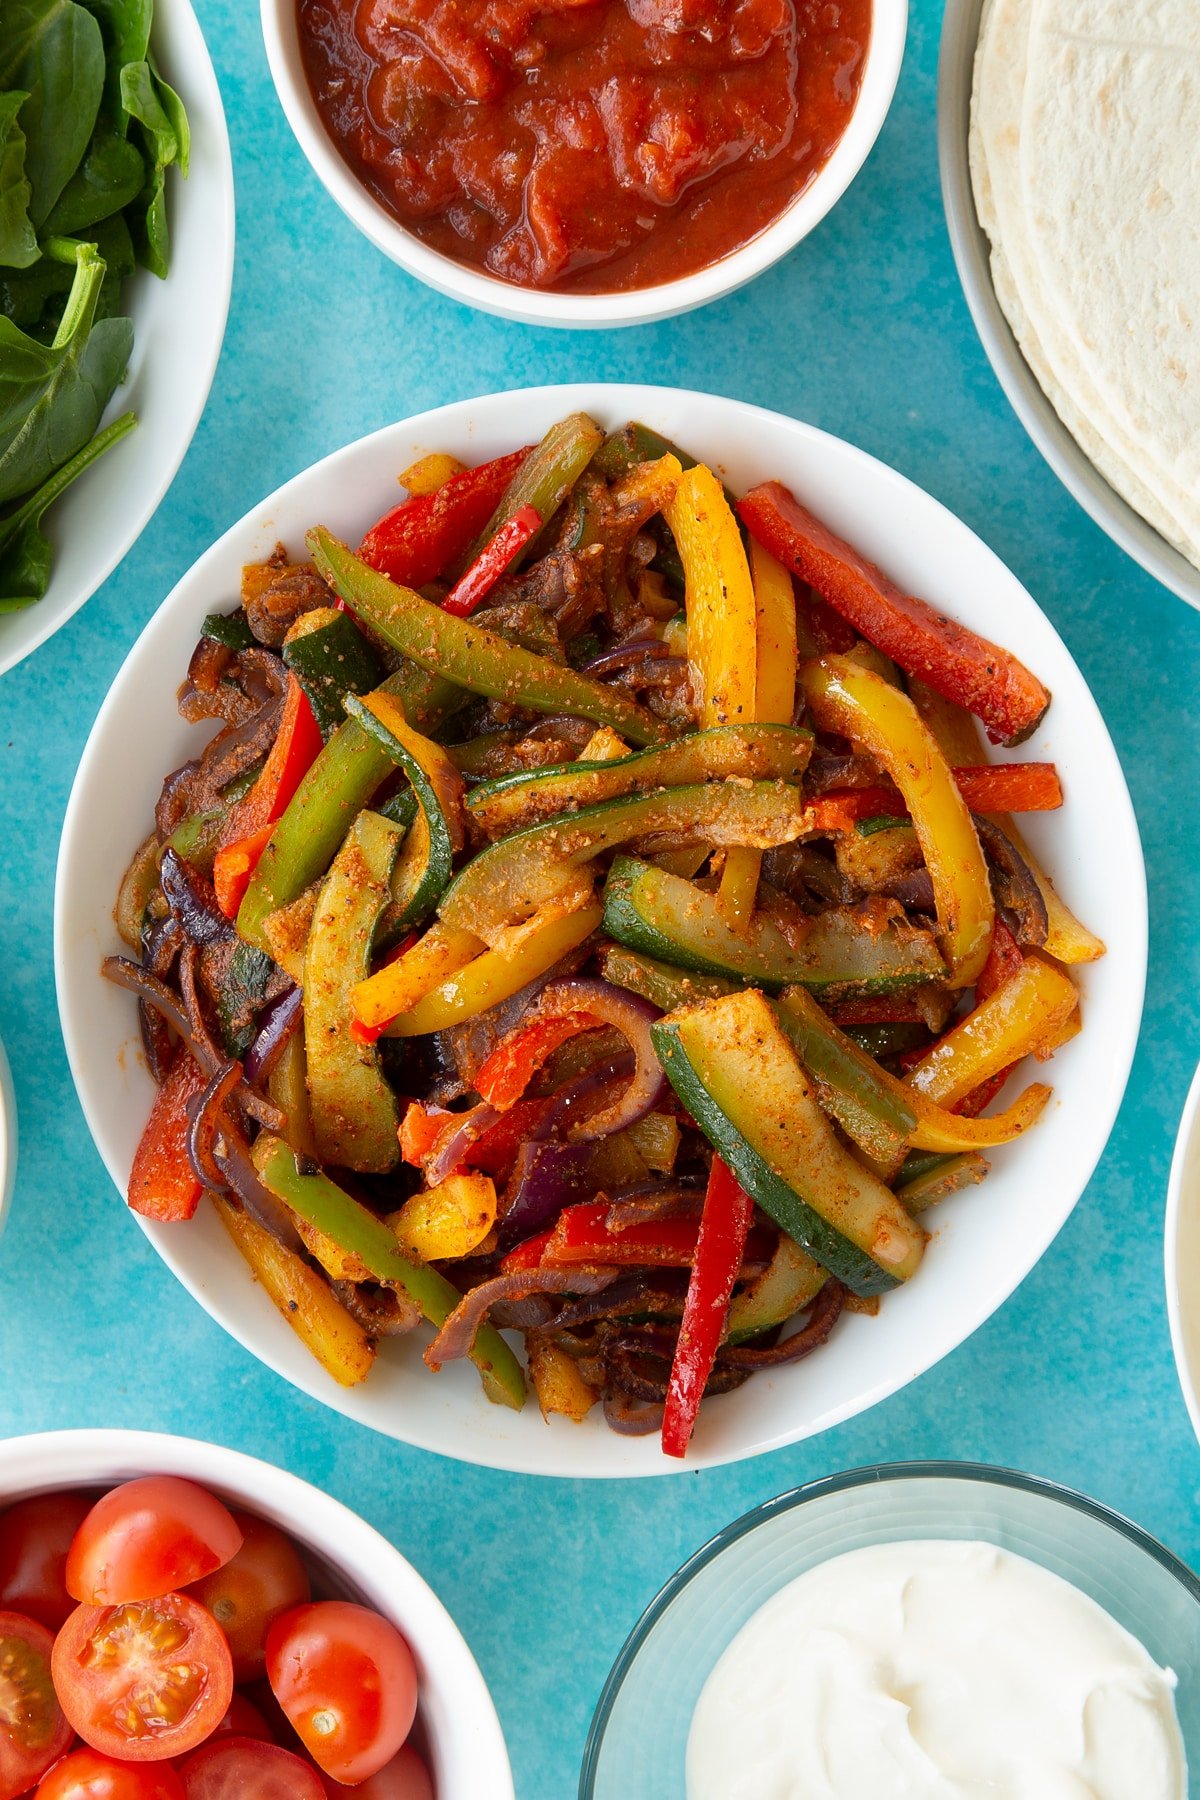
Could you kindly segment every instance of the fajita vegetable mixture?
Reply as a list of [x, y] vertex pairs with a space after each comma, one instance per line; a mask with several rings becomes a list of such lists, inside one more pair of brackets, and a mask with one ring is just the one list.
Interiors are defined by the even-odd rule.
[[610, 434], [575, 414], [533, 446], [475, 468], [431, 454], [400, 477], [409, 494], [351, 549], [318, 525], [299, 564], [283, 550], [243, 572], [240, 606], [208, 616], [179, 694], [182, 716], [217, 731], [164, 783], [152, 831], [126, 873], [115, 917], [132, 956], [109, 958], [104, 972], [136, 995], [157, 1098], [130, 1176], [129, 1205], [159, 1222], [191, 1219], [206, 1190], [236, 1245], [294, 1330], [338, 1383], [365, 1380], [381, 1338], [433, 1325], [428, 1367], [470, 1356], [490, 1400], [520, 1408], [528, 1376], [503, 1330], [519, 1332], [541, 1410], [581, 1419], [599, 1402], [615, 1430], [660, 1433], [666, 1454], [684, 1455], [702, 1401], [822, 1347], [845, 1309], [866, 1310], [920, 1269], [931, 1206], [986, 1175], [986, 1153], [1033, 1127], [1051, 1091], [1036, 1079], [983, 1115], [1028, 1055], [1045, 1059], [1080, 1028], [1072, 966], [1105, 950], [1060, 901], [1010, 817], [1063, 803], [1052, 763], [986, 760], [979, 729], [1010, 747], [1036, 729], [1051, 696], [1013, 656], [900, 590], [774, 480], [734, 501], [713, 472], [639, 423]]
[[170, 260], [165, 183], [172, 164], [187, 174], [190, 138], [184, 106], [157, 68], [150, 46], [153, 0], [6, 0], [0, 11], [0, 613], [15, 611], [43, 597], [50, 580], [53, 549], [40, 528], [45, 512], [86, 468], [136, 425], [131, 411], [99, 430], [105, 409], [125, 375], [133, 342], [132, 322], [120, 315], [123, 285], [138, 264], [165, 278]]

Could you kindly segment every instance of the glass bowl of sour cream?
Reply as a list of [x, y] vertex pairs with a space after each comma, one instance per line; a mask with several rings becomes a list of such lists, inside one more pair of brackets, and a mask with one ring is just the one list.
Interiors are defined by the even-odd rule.
[[1175, 1556], [1133, 1524], [1083, 1495], [1020, 1473], [968, 1464], [910, 1463], [856, 1470], [816, 1482], [766, 1503], [726, 1528], [675, 1575], [643, 1615], [617, 1659], [600, 1698], [584, 1757], [578, 1800], [764, 1800], [876, 1800], [882, 1795], [951, 1800], [986, 1791], [1048, 1800], [1067, 1792], [1097, 1800], [1187, 1800], [1189, 1767], [1200, 1777], [1200, 1581]]

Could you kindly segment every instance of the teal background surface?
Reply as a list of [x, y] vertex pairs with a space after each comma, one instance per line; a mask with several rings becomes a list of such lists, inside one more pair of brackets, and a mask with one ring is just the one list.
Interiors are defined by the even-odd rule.
[[[834, 212], [788, 260], [730, 299], [660, 326], [608, 334], [537, 331], [473, 315], [416, 284], [363, 241], [321, 190], [295, 145], [270, 83], [253, 4], [197, 0], [228, 112], [237, 181], [238, 255], [229, 330], [209, 405], [179, 475], [139, 543], [81, 614], [0, 683], [0, 900], [7, 949], [0, 961], [0, 1032], [15, 1068], [22, 1149], [12, 1219], [0, 1249], [0, 1435], [81, 1425], [149, 1427], [208, 1437], [282, 1463], [348, 1502], [388, 1535], [435, 1586], [467, 1636], [498, 1703], [522, 1800], [570, 1800], [591, 1711], [611, 1661], [644, 1605], [681, 1561], [722, 1525], [757, 1502], [815, 1476], [880, 1459], [961, 1456], [1015, 1466], [1080, 1487], [1130, 1515], [1192, 1563], [1200, 1563], [1200, 1460], [1174, 1376], [1163, 1300], [1161, 1226], [1171, 1148], [1189, 1077], [1200, 1053], [1200, 895], [1195, 826], [1200, 779], [1200, 618], [1143, 574], [1083, 515], [1026, 439], [984, 359], [957, 282], [941, 207], [934, 135], [939, 0], [916, 0], [896, 103], [866, 169]], [[199, 553], [256, 501], [304, 466], [363, 433], [435, 404], [500, 388], [579, 378], [644, 380], [706, 389], [780, 409], [843, 436], [897, 467], [961, 515], [1019, 575], [1063, 634], [1099, 701], [1125, 768], [1144, 838], [1152, 911], [1146, 1020], [1126, 1101], [1099, 1171], [1063, 1233], [1016, 1296], [946, 1362], [865, 1416], [816, 1440], [731, 1469], [625, 1484], [536, 1481], [468, 1467], [377, 1438], [284, 1386], [222, 1333], [172, 1279], [122, 1208], [84, 1129], [57, 1028], [51, 949], [54, 866], [67, 793], [92, 719], [135, 634]]]

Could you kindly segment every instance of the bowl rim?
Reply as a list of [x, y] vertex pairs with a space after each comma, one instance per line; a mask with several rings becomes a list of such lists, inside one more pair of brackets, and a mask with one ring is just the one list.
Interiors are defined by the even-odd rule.
[[[949, 509], [889, 465], [813, 426], [727, 397], [643, 384], [584, 382], [510, 391], [452, 403], [392, 424], [329, 454], [298, 474], [231, 526], [185, 572], [130, 648], [93, 722], [66, 808], [56, 875], [54, 933], [56, 981], [60, 1022], [80, 1105], [110, 1177], [122, 1193], [128, 1168], [115, 1162], [111, 1136], [92, 1079], [94, 1028], [89, 1029], [83, 996], [89, 984], [71, 981], [72, 972], [94, 949], [75, 947], [71, 878], [87, 828], [86, 791], [94, 782], [102, 745], [124, 713], [128, 665], [141, 648], [141, 662], [179, 609], [179, 593], [234, 553], [241, 564], [245, 538], [268, 525], [273, 542], [280, 507], [292, 490], [359, 454], [374, 453], [399, 433], [406, 443], [444, 443], [449, 435], [495, 428], [494, 411], [544, 407], [553, 418], [580, 406], [629, 418], [696, 406], [709, 416], [705, 436], [722, 431], [735, 442], [753, 442], [755, 425], [765, 423], [809, 449], [829, 445], [913, 502], [932, 509], [942, 529], [970, 541], [971, 556], [986, 560], [1012, 584], [1072, 670], [1088, 742], [1112, 762], [1112, 800], [1128, 831], [1133, 858], [1122, 941], [1123, 988], [1111, 1003], [1124, 1048], [1107, 1069], [1112, 1112], [1104, 1136], [1088, 1144], [1087, 1161], [1071, 1177], [1077, 1203], [1102, 1154], [1128, 1078], [1144, 998], [1147, 932], [1145, 874], [1136, 821], [1118, 758], [1091, 691], [1051, 621], [999, 558]], [[750, 1443], [725, 1444], [684, 1464], [662, 1457], [632, 1464], [617, 1457], [582, 1460], [555, 1439], [540, 1448], [483, 1430], [470, 1438], [424, 1419], [369, 1416], [327, 1383], [315, 1362], [287, 1366], [261, 1344], [261, 1332], [237, 1313], [243, 1294], [214, 1290], [195, 1269], [177, 1259], [171, 1228], [136, 1219], [169, 1269], [195, 1299], [256, 1361], [326, 1406], [405, 1442], [481, 1466], [570, 1479], [622, 1479], [672, 1474], [739, 1461], [812, 1436], [871, 1408], [951, 1353], [1015, 1292], [1069, 1216], [1070, 1208], [1034, 1234], [1036, 1245], [1017, 1278], [1006, 1283], [953, 1339], [871, 1372], [848, 1398], [839, 1397], [799, 1425], [780, 1407], [773, 1429], [761, 1431]]]
[[943, 206], [957, 274], [977, 334], [995, 376], [1030, 440], [1068, 491], [1102, 531], [1152, 577], [1191, 606], [1200, 609], [1200, 572], [1112, 487], [1065, 426], [1026, 361], [998, 299], [991, 276], [989, 242], [976, 214], [969, 164], [969, 115], [975, 52], [984, 0], [956, 0], [945, 9], [939, 52], [937, 92], [937, 142]]
[[[232, 154], [222, 96], [210, 52], [191, 0], [160, 0], [152, 37], [163, 30], [163, 13], [170, 10], [183, 31], [194, 38], [195, 56], [178, 76], [193, 124], [202, 115], [217, 152], [206, 174], [217, 195], [223, 221], [219, 242], [213, 248], [213, 266], [218, 278], [217, 301], [200, 380], [194, 388], [190, 406], [175, 409], [184, 426], [173, 433], [170, 452], [157, 462], [153, 478], [141, 484], [139, 503], [129, 509], [126, 521], [69, 602], [54, 601], [52, 586], [43, 598], [8, 618], [31, 622], [28, 632], [0, 628], [0, 677], [30, 656], [82, 609], [134, 547], [157, 511], [186, 456], [207, 405], [225, 337], [234, 278], [236, 215]], [[102, 425], [123, 410], [120, 387], [107, 407]], [[174, 181], [173, 206], [186, 205], [187, 182]], [[129, 281], [156, 285], [159, 278], [139, 267]], [[200, 176], [199, 167], [193, 163], [189, 181]], [[121, 456], [120, 444], [108, 452], [113, 458]], [[162, 289], [169, 287], [170, 271]]]
[[693, 274], [627, 292], [570, 294], [510, 284], [432, 249], [396, 219], [353, 173], [326, 131], [312, 98], [300, 55], [296, 0], [260, 0], [260, 18], [269, 66], [281, 108], [312, 171], [347, 218], [382, 253], [418, 280], [466, 306], [523, 324], [573, 329], [599, 329], [653, 323], [721, 298], [755, 278], [797, 246], [839, 201], [865, 164], [890, 111], [901, 68], [907, 33], [909, 0], [873, 0], [871, 30], [860, 95], [841, 138], [807, 187], [752, 240]]
[[15, 1092], [10, 1065], [2, 1041], [0, 1041], [0, 1237], [7, 1221], [14, 1189], [19, 1153], [19, 1128]]
[[[86, 1427], [23, 1434], [5, 1441], [0, 1472], [0, 1510], [6, 1502], [6, 1491], [23, 1477], [41, 1492], [94, 1480], [68, 1471], [84, 1458], [117, 1469], [128, 1465], [147, 1473], [166, 1473], [245, 1492], [239, 1503], [268, 1517], [285, 1509], [294, 1522], [287, 1528], [318, 1543], [331, 1565], [341, 1568], [345, 1544], [356, 1543], [355, 1561], [383, 1571], [383, 1580], [397, 1588], [394, 1621], [407, 1637], [423, 1670], [422, 1686], [430, 1690], [430, 1649], [438, 1658], [435, 1675], [439, 1701], [453, 1698], [455, 1707], [470, 1706], [473, 1729], [480, 1733], [479, 1756], [486, 1764], [489, 1800], [516, 1800], [510, 1761], [495, 1703], [470, 1646], [444, 1602], [417, 1569], [386, 1536], [345, 1503], [285, 1467], [212, 1441], [167, 1432]], [[424, 1608], [421, 1636], [400, 1616], [405, 1604]], [[347, 1570], [347, 1580], [358, 1586], [356, 1576]], [[114, 1474], [114, 1481], [132, 1477]]]
[[619, 1651], [598, 1698], [585, 1747], [577, 1800], [592, 1800], [600, 1753], [612, 1708], [648, 1637], [681, 1592], [707, 1567], [762, 1524], [818, 1499], [877, 1485], [912, 1480], [941, 1480], [1016, 1490], [1085, 1515], [1121, 1535], [1151, 1557], [1180, 1583], [1200, 1607], [1200, 1579], [1175, 1553], [1124, 1514], [1067, 1485], [1001, 1465], [946, 1459], [922, 1459], [860, 1466], [815, 1479], [754, 1506], [709, 1538], [663, 1585], [639, 1617]]
[[1188, 1355], [1185, 1341], [1180, 1277], [1179, 1246], [1184, 1198], [1185, 1169], [1194, 1148], [1200, 1141], [1200, 1069], [1198, 1065], [1191, 1082], [1177, 1132], [1169, 1177], [1164, 1225], [1164, 1275], [1168, 1322], [1177, 1377], [1193, 1431], [1200, 1441], [1200, 1391]]

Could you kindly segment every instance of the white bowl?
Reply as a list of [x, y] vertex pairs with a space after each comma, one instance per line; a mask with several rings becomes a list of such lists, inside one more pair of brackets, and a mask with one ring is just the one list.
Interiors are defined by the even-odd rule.
[[1167, 1308], [1177, 1372], [1194, 1432], [1200, 1440], [1200, 1068], [1196, 1070], [1181, 1119], [1170, 1174], [1164, 1231]]
[[1063, 423], [1026, 361], [997, 298], [991, 276], [989, 243], [976, 215], [969, 165], [969, 117], [974, 65], [983, 0], [951, 0], [945, 11], [939, 59], [937, 123], [942, 192], [951, 242], [960, 281], [986, 355], [1009, 401], [1031, 439], [1063, 484], [1103, 531], [1158, 581], [1189, 603], [1200, 608], [1200, 571], [1166, 540], [1107, 482]]
[[0, 1044], [0, 1233], [2, 1235], [7, 1218], [15, 1179], [18, 1154], [18, 1130], [16, 1104], [10, 1069], [2, 1042]]
[[427, 1752], [438, 1800], [513, 1800], [514, 1791], [508, 1755], [493, 1702], [472, 1653], [439, 1598], [392, 1544], [351, 1510], [318, 1489], [275, 1466], [221, 1446], [166, 1434], [88, 1429], [30, 1435], [6, 1441], [0, 1461], [0, 1508], [21, 1498], [57, 1489], [111, 1485], [140, 1475], [167, 1474], [197, 1481], [233, 1505], [252, 1511], [289, 1533], [329, 1590], [379, 1611], [401, 1631], [414, 1654], [419, 1678], [418, 1738]]
[[907, 28], [908, 0], [875, 0], [872, 30], [860, 93], [846, 131], [822, 170], [781, 216], [748, 243], [700, 272], [628, 293], [554, 293], [510, 284], [439, 253], [410, 232], [372, 195], [342, 157], [320, 118], [307, 80], [300, 48], [296, 0], [260, 0], [262, 26], [269, 63], [281, 105], [303, 152], [323, 186], [355, 226], [391, 260], [439, 292], [482, 311], [527, 324], [584, 329], [646, 324], [682, 313], [734, 291], [778, 261], [811, 232], [837, 202], [865, 162], [887, 115], [900, 71]]
[[[136, 1010], [129, 995], [99, 978], [100, 958], [118, 947], [110, 910], [127, 860], [147, 831], [162, 777], [194, 752], [195, 735], [176, 713], [175, 691], [207, 611], [235, 601], [242, 563], [267, 555], [279, 538], [299, 549], [306, 527], [322, 521], [352, 542], [393, 501], [395, 473], [425, 451], [443, 448], [473, 463], [496, 455], [578, 408], [610, 427], [638, 417], [719, 466], [736, 490], [773, 475], [794, 486], [812, 508], [911, 590], [1001, 641], [1029, 663], [1055, 694], [1046, 720], [1021, 754], [1059, 762], [1069, 801], [1061, 814], [1029, 818], [1027, 834], [1069, 901], [1110, 946], [1107, 958], [1080, 970], [1086, 1028], [1052, 1063], [1055, 1100], [1026, 1141], [997, 1153], [988, 1184], [937, 1209], [937, 1240], [912, 1286], [888, 1296], [877, 1317], [847, 1316], [828, 1347], [803, 1364], [770, 1372], [703, 1410], [685, 1468], [724, 1463], [796, 1441], [844, 1420], [901, 1387], [964, 1341], [1020, 1283], [1065, 1221], [1100, 1156], [1120, 1103], [1138, 1031], [1146, 958], [1145, 885], [1138, 834], [1120, 766], [1098, 710], [1065, 646], [1023, 587], [969, 529], [899, 474], [837, 439], [778, 415], [725, 399], [666, 389], [581, 383], [462, 402], [387, 428], [336, 453], [291, 481], [230, 530], [186, 575], [146, 627], [115, 680], [86, 746], [66, 815], [56, 891], [56, 975], [63, 1032], [80, 1099], [101, 1155], [122, 1193], [155, 1090], [140, 1056]], [[171, 1268], [214, 1317], [268, 1366], [345, 1414], [406, 1441], [482, 1464], [563, 1476], [642, 1476], [680, 1467], [653, 1440], [617, 1437], [595, 1411], [582, 1426], [488, 1405], [468, 1363], [428, 1373], [415, 1338], [387, 1342], [369, 1379], [353, 1391], [334, 1387], [253, 1282], [209, 1208], [186, 1226], [138, 1222]]]
[[234, 248], [234, 200], [231, 156], [220, 92], [200, 27], [188, 0], [156, 0], [152, 40], [156, 59], [185, 102], [191, 127], [191, 174], [183, 181], [175, 170], [168, 175], [168, 211], [172, 250], [169, 276], [165, 281], [140, 268], [126, 285], [123, 310], [133, 319], [134, 341], [128, 373], [106, 410], [103, 425], [132, 408], [139, 425], [82, 476], [46, 515], [45, 530], [54, 547], [53, 573], [44, 598], [19, 612], [0, 616], [0, 675], [18, 663], [47, 639], [87, 601], [139, 537], [168, 488], [190, 444], [208, 396], [224, 334], [232, 283]]

